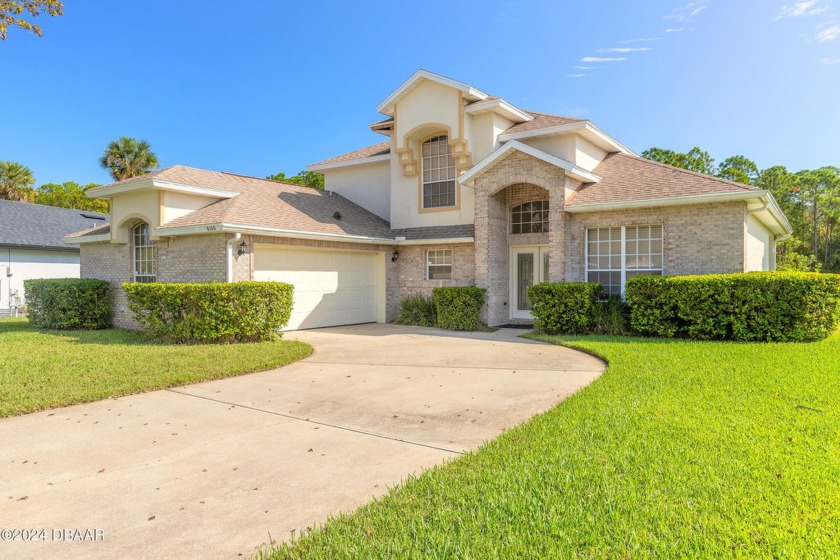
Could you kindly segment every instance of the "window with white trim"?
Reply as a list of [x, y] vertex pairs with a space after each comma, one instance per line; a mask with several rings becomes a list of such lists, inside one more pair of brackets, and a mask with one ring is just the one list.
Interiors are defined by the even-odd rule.
[[456, 205], [456, 185], [457, 173], [454, 160], [451, 154], [451, 148], [446, 135], [440, 135], [428, 139], [422, 143], [422, 209], [434, 208], [451, 207]]
[[143, 222], [136, 225], [131, 229], [132, 251], [132, 258], [133, 280], [136, 282], [155, 282], [157, 269], [156, 262], [156, 243], [150, 240], [150, 231], [149, 224]]
[[663, 275], [663, 229], [661, 225], [630, 226], [597, 228], [589, 228], [586, 232], [586, 281], [600, 283], [609, 295], [623, 295], [626, 281], [636, 276], [645, 275]]
[[549, 232], [549, 202], [544, 200], [542, 201], [532, 201], [516, 206], [511, 209], [511, 234], [517, 234], [545, 233]]
[[452, 251], [449, 249], [435, 249], [426, 251], [427, 260], [427, 272], [426, 276], [428, 280], [448, 280], [452, 278]]

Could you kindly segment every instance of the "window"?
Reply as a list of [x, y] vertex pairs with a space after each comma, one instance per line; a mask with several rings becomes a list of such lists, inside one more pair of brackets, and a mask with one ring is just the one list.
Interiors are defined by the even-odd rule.
[[427, 250], [427, 280], [448, 280], [452, 278], [452, 250]]
[[456, 180], [457, 176], [454, 159], [451, 154], [451, 149], [446, 135], [439, 135], [422, 142], [422, 208], [431, 208], [451, 207], [456, 205]]
[[549, 231], [548, 217], [549, 201], [533, 201], [516, 206], [511, 209], [511, 233], [515, 234], [546, 233]]
[[634, 226], [587, 229], [586, 258], [587, 281], [600, 283], [609, 295], [623, 295], [626, 280], [639, 275], [663, 275], [663, 228], [659, 225]]
[[132, 250], [133, 278], [135, 282], [156, 282], [156, 243], [150, 240], [149, 224], [145, 223], [139, 223], [131, 229]]

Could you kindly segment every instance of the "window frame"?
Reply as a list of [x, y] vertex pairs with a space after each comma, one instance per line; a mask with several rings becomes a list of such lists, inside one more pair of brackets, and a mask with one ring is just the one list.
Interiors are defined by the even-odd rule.
[[[510, 220], [510, 235], [523, 235], [549, 233], [550, 229], [549, 210], [549, 200], [545, 199], [526, 201], [510, 208], [509, 214]], [[536, 213], [542, 213], [544, 219], [539, 222], [531, 221], [527, 222], [530, 231], [524, 231], [523, 227], [527, 223], [520, 221], [518, 224], [515, 220], [515, 216], [524, 216], [526, 213], [532, 215]], [[531, 210], [527, 211], [522, 210], [518, 210], [529, 204], [533, 204], [538, 203], [541, 205], [539, 210]], [[533, 224], [541, 223], [541, 231], [533, 231]], [[517, 225], [520, 226], [520, 231], [515, 233], [514, 229]]]
[[[584, 261], [585, 267], [584, 280], [589, 283], [589, 272], [620, 272], [620, 297], [624, 299], [628, 272], [643, 272], [665, 274], [665, 226], [660, 223], [650, 223], [625, 226], [606, 225], [602, 226], [586, 226], [584, 240]], [[627, 228], [636, 228], [638, 241], [638, 228], [648, 228], [648, 232], [652, 227], [659, 227], [661, 235], [658, 240], [662, 244], [658, 255], [661, 259], [659, 268], [649, 267], [643, 267], [627, 268]], [[620, 268], [590, 268], [590, 231], [602, 229], [620, 229]], [[611, 253], [604, 256], [599, 253], [598, 257], [615, 256]], [[649, 243], [651, 239], [649, 234], [647, 239]], [[648, 251], [649, 256], [656, 255]], [[635, 256], [640, 256], [637, 249]]]
[[[424, 139], [419, 143], [420, 175], [420, 190], [419, 194], [421, 211], [430, 211], [453, 210], [458, 209], [458, 185], [457, 178], [458, 174], [457, 167], [452, 152], [452, 148], [449, 142], [449, 134], [445, 132], [438, 132]], [[446, 185], [452, 182], [452, 204], [433, 206], [426, 206], [426, 191], [427, 187]], [[446, 147], [447, 153], [425, 156], [423, 147], [435, 140]], [[426, 162], [447, 155], [450, 164], [443, 167], [437, 167], [426, 169]], [[432, 180], [426, 180], [427, 173], [445, 171], [448, 176], [451, 169], [452, 178]], [[429, 193], [429, 198], [445, 196], [449, 199], [449, 192], [445, 195]]]
[[[157, 243], [151, 240], [151, 228], [149, 223], [145, 222], [137, 222], [129, 230], [130, 235], [132, 279], [134, 282], [147, 283], [156, 282], [158, 273], [157, 260]], [[146, 269], [150, 268], [154, 271], [151, 273], [140, 273], [139, 263], [147, 264]], [[140, 258], [141, 250], [146, 250], [145, 258]], [[138, 239], [145, 242], [142, 244], [138, 244]], [[151, 257], [148, 256], [150, 251]]]
[[[452, 249], [428, 249], [425, 251], [426, 275], [426, 281], [443, 281], [452, 280], [453, 258], [453, 253]], [[431, 278], [432, 272], [431, 267], [444, 268], [448, 267], [448, 277], [444, 278]], [[432, 253], [443, 253], [443, 256], [448, 256], [448, 263], [444, 262], [445, 263], [432, 263]]]

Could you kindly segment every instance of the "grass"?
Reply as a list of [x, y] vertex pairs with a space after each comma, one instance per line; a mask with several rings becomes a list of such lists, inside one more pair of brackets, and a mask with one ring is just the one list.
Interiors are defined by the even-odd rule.
[[544, 341], [572, 346], [608, 359], [609, 370], [593, 384], [547, 412], [485, 444], [481, 449], [407, 480], [385, 496], [348, 515], [339, 516], [287, 546], [262, 553], [273, 558], [666, 558], [837, 558], [840, 547], [840, 337], [809, 344], [742, 344], [611, 337], [538, 337]]
[[0, 417], [7, 416], [196, 382], [227, 377], [282, 366], [308, 356], [311, 352], [310, 345], [297, 341], [284, 341], [228, 345], [169, 345], [156, 343], [142, 333], [115, 329], [95, 331], [40, 331], [31, 327], [25, 319], [0, 319]]

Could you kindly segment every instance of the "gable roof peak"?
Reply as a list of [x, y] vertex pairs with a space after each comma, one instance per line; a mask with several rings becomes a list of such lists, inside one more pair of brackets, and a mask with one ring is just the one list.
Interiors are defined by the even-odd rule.
[[489, 95], [477, 89], [470, 85], [423, 69], [419, 69], [384, 100], [377, 107], [377, 111], [391, 117], [394, 113], [394, 108], [397, 102], [409, 92], [415, 88], [424, 81], [430, 81], [459, 90], [464, 94], [464, 98], [468, 101], [481, 101], [487, 99]]

